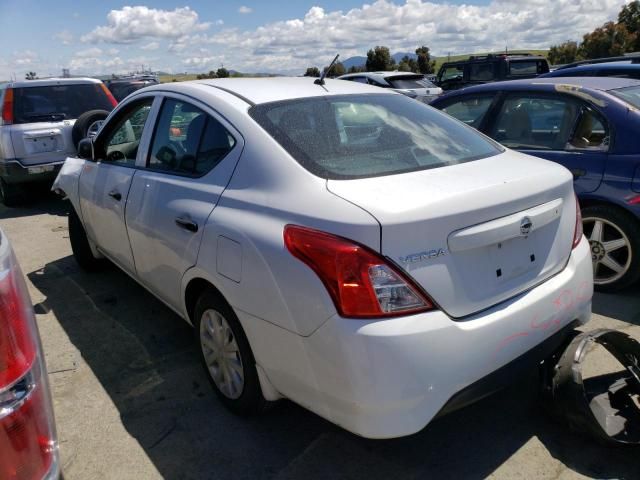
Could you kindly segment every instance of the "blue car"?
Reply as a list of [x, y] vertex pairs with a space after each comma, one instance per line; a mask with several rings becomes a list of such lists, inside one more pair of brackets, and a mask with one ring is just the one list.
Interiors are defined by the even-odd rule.
[[611, 77], [640, 79], [640, 63], [628, 60], [623, 60], [614, 62], [573, 65], [562, 67], [548, 73], [542, 75], [537, 78], [568, 77]]
[[582, 209], [584, 231], [591, 244], [595, 287], [601, 291], [616, 291], [635, 283], [640, 277], [640, 80], [606, 77], [562, 77], [501, 82], [471, 87], [449, 93], [437, 99], [431, 104], [484, 133], [509, 148], [562, 164], [573, 173], [575, 190], [579, 198]]

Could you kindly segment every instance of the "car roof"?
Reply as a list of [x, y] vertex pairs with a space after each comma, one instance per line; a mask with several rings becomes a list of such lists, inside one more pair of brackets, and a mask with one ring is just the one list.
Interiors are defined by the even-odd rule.
[[385, 90], [374, 86], [334, 79], [325, 79], [325, 85], [318, 85], [313, 82], [318, 79], [311, 77], [266, 77], [264, 78], [233, 78], [202, 80], [183, 82], [168, 83], [147, 87], [144, 91], [162, 90], [179, 92], [189, 89], [190, 85], [198, 85], [214, 87], [232, 94], [252, 104], [257, 104], [301, 98], [351, 94], [397, 94], [394, 92]]
[[609, 70], [613, 69], [617, 70], [624, 69], [635, 70], [640, 69], [640, 64], [629, 61], [615, 61], [617, 62], [601, 63], [587, 64], [579, 65], [571, 67], [562, 68], [555, 70], [558, 72], [566, 72], [584, 70]]
[[424, 75], [419, 73], [411, 72], [406, 72], [395, 70], [397, 71], [387, 71], [365, 72], [359, 72], [346, 74], [337, 78], [339, 79], [343, 79], [361, 76], [365, 76], [377, 78], [404, 77], [402, 76], [415, 77], [423, 77]]
[[441, 66], [450, 66], [461, 65], [471, 63], [477, 63], [501, 61], [509, 61], [507, 62], [525, 60], [546, 60], [545, 56], [535, 55], [524, 55], [526, 54], [518, 55], [510, 55], [490, 54], [492, 55], [472, 56], [466, 59], [444, 62]]
[[[452, 92], [451, 96], [454, 96], [456, 92], [462, 93], [519, 90], [527, 89], [538, 90], [544, 90], [557, 89], [561, 86], [568, 90], [572, 87], [579, 89], [584, 89], [605, 91], [634, 86], [640, 86], [640, 80], [614, 77], [557, 77], [541, 78], [536, 78], [488, 83], [482, 85], [472, 86]], [[449, 93], [445, 96], [449, 97]]]
[[99, 84], [103, 82], [97, 79], [86, 77], [60, 78], [51, 77], [53, 78], [48, 78], [29, 80], [12, 81], [5, 84], [3, 86], [14, 88], [61, 85], [84, 84]]

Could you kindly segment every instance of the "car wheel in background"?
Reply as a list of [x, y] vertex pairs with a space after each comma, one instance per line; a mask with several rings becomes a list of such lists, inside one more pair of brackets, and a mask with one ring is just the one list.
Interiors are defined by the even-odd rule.
[[95, 271], [101, 268], [105, 264], [105, 259], [95, 257], [92, 251], [85, 231], [81, 221], [74, 209], [72, 208], [68, 219], [69, 237], [74, 258], [81, 268], [86, 271]]
[[13, 207], [18, 206], [23, 199], [23, 193], [21, 188], [16, 185], [8, 184], [4, 179], [0, 179], [0, 199], [5, 206], [9, 207]]
[[613, 207], [605, 205], [599, 205], [582, 209], [584, 233], [590, 244], [593, 266], [595, 288], [599, 291], [608, 292], [618, 291], [636, 282], [640, 277], [640, 223], [630, 215]]
[[105, 120], [109, 114], [109, 112], [105, 110], [90, 110], [79, 116], [74, 125], [72, 131], [72, 138], [74, 146], [77, 148], [80, 141], [81, 140], [89, 136], [95, 136], [101, 124], [101, 122]]
[[268, 403], [263, 396], [253, 354], [243, 330], [233, 310], [216, 292], [207, 289], [196, 302], [194, 321], [195, 333], [200, 357], [217, 396], [228, 409], [239, 415], [249, 415], [258, 413], [264, 410]]

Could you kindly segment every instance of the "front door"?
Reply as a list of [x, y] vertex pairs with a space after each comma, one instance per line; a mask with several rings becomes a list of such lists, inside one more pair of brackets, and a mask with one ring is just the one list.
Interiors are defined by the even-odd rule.
[[154, 97], [146, 97], [122, 110], [105, 125], [94, 143], [94, 162], [86, 162], [79, 180], [79, 189], [80, 207], [87, 235], [95, 243], [99, 250], [126, 271], [134, 273], [135, 267], [125, 225], [125, 208], [132, 180], [136, 172], [135, 165]]
[[[147, 158], [141, 162], [143, 166], [134, 177], [127, 203], [126, 220], [138, 278], [157, 295], [174, 308], [181, 307], [181, 281], [185, 272], [196, 263], [205, 224], [229, 181], [242, 150], [242, 137], [225, 121], [204, 105], [177, 95], [168, 95], [162, 102]], [[215, 244], [206, 248], [216, 248]]]

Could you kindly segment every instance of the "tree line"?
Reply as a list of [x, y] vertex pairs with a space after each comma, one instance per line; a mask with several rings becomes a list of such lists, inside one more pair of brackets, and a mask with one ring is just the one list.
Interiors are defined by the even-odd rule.
[[636, 0], [625, 5], [619, 13], [617, 22], [608, 22], [583, 36], [582, 42], [568, 41], [561, 44], [552, 46], [549, 51], [548, 59], [551, 64], [557, 65], [570, 63], [581, 60], [595, 59], [612, 56], [618, 56], [631, 52], [640, 51], [640, 1]]
[[[388, 47], [384, 46], [377, 46], [367, 51], [367, 58], [364, 66], [352, 66], [348, 69], [340, 62], [335, 64], [327, 75], [330, 77], [337, 77], [349, 73], [380, 71], [391, 71], [396, 70], [406, 72], [410, 72], [428, 74], [434, 73], [435, 69], [435, 61], [431, 59], [430, 49], [425, 46], [418, 47], [415, 51], [417, 58], [412, 58], [406, 55], [398, 62], [393, 58]], [[321, 73], [319, 67], [307, 67], [304, 76], [313, 77], [320, 77]], [[327, 72], [328, 66], [324, 66], [323, 71]]]

